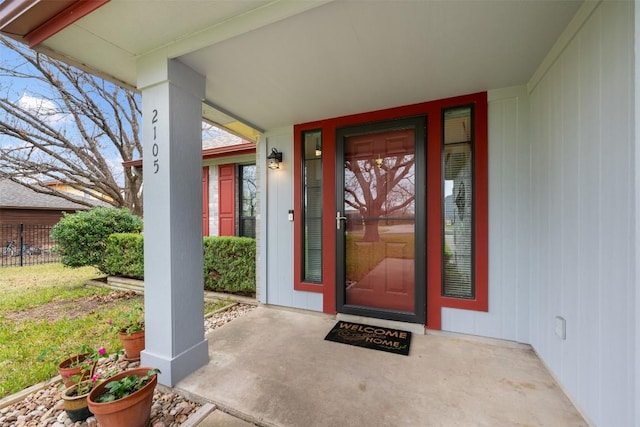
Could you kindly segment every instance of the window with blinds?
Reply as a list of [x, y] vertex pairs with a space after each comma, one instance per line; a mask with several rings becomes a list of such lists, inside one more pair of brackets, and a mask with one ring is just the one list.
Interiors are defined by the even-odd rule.
[[444, 110], [443, 119], [443, 145], [442, 149], [443, 163], [443, 212], [443, 277], [442, 296], [472, 299], [475, 295], [473, 268], [474, 213], [473, 206], [474, 201], [473, 166], [472, 112], [470, 107], [461, 107]]
[[302, 270], [303, 274], [302, 281], [312, 283], [322, 283], [322, 210], [323, 206], [322, 181], [322, 134], [320, 130], [303, 132], [303, 160], [302, 213], [303, 228], [302, 245], [303, 254], [302, 258], [303, 266]]

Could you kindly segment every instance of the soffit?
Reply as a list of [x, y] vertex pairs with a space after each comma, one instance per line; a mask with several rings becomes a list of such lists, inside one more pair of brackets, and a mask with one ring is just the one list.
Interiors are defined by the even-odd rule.
[[230, 119], [242, 118], [245, 126], [268, 129], [291, 124], [425, 101], [526, 83], [583, 2], [574, 0], [466, 1], [294, 1], [290, 0], [229, 2], [224, 0], [139, 2], [124, 0], [113, 0], [46, 41], [40, 47], [107, 77], [136, 86], [136, 58], [162, 48], [169, 57], [176, 58], [207, 77], [206, 105]]

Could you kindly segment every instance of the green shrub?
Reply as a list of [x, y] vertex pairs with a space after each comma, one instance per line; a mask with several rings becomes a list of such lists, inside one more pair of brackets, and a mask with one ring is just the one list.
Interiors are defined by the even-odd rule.
[[105, 272], [110, 275], [124, 276], [136, 279], [144, 279], [144, 239], [142, 234], [126, 233], [117, 233], [109, 236], [107, 242], [105, 253]]
[[256, 243], [254, 239], [242, 237], [205, 237], [203, 242], [204, 248], [204, 269], [205, 289], [224, 292], [254, 295], [256, 289], [255, 274]]
[[143, 227], [142, 220], [125, 209], [109, 208], [94, 208], [90, 210], [66, 215], [52, 228], [52, 237], [56, 245], [55, 250], [60, 256], [63, 264], [70, 267], [93, 266], [105, 273], [105, 267], [104, 263], [106, 243], [108, 236], [114, 233], [141, 232]]
[[[248, 295], [255, 295], [256, 286], [255, 279], [255, 268], [256, 244], [254, 239], [239, 237], [205, 237], [203, 241], [204, 261], [204, 288], [208, 290]], [[109, 236], [105, 253], [105, 272], [110, 275], [131, 277], [138, 279], [144, 279], [144, 243], [142, 234], [120, 233]]]

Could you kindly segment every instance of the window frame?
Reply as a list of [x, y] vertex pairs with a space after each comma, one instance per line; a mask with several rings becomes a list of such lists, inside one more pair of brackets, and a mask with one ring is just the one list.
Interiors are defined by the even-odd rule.
[[[476, 219], [476, 212], [475, 208], [476, 202], [475, 169], [476, 171], [475, 150], [475, 125], [476, 117], [474, 104], [468, 104], [442, 108], [440, 120], [441, 132], [441, 170], [442, 176], [441, 180], [442, 202], [442, 218], [441, 222], [442, 242], [442, 255], [445, 251], [445, 196], [444, 192], [445, 184], [445, 152], [447, 147], [453, 147], [468, 143], [470, 144], [471, 162], [471, 175], [472, 179], [471, 186], [471, 216], [472, 220], [471, 235], [471, 285], [472, 291], [471, 296], [463, 296], [449, 295], [445, 294], [445, 278], [444, 276], [446, 259], [442, 256], [442, 267], [441, 296], [448, 298], [471, 300], [475, 300], [477, 292], [476, 287], [476, 279], [475, 274], [476, 264], [475, 260], [476, 256], [476, 231], [474, 226]], [[445, 128], [446, 112], [452, 110], [461, 109], [469, 107], [470, 113], [470, 140], [465, 142], [459, 142], [447, 144], [445, 140]]]
[[[308, 254], [305, 250], [307, 247], [307, 217], [306, 212], [307, 204], [304, 203], [305, 195], [309, 195], [304, 175], [300, 178], [302, 179], [301, 191], [300, 220], [302, 229], [301, 232], [301, 261], [300, 265], [301, 273], [300, 279], [305, 283], [318, 285], [323, 283], [323, 271], [320, 267], [320, 281], [306, 281], [307, 276], [307, 272], [304, 266], [307, 264]], [[305, 130], [301, 132], [301, 174], [305, 173], [306, 162], [310, 160], [320, 160], [320, 170], [323, 170], [322, 165], [325, 157], [321, 154], [313, 159], [308, 158], [306, 154], [306, 136], [309, 134], [320, 133], [320, 146], [322, 149], [323, 141], [323, 134], [321, 129]], [[322, 222], [324, 215], [324, 211], [320, 217], [320, 236], [324, 236], [324, 228]], [[320, 200], [323, 200], [325, 190], [323, 181], [321, 177], [320, 184], [320, 190], [322, 195]], [[324, 256], [323, 247], [321, 238], [320, 246], [321, 266]]]
[[[238, 225], [236, 235], [239, 237], [251, 237], [243, 235], [244, 229], [242, 218], [252, 218], [254, 226], [254, 236], [250, 238], [256, 238], [257, 229], [256, 228], [256, 216], [250, 217], [243, 217], [243, 185], [245, 181], [244, 179], [243, 170], [246, 167], [254, 166], [254, 176], [257, 181], [257, 169], [255, 161], [254, 163], [238, 163], [236, 167], [237, 167], [237, 205], [237, 216], [236, 220]], [[256, 185], [256, 198], [257, 196], [257, 187]]]
[[[334, 152], [333, 144], [328, 144], [326, 131], [311, 124], [294, 126], [294, 227], [294, 290], [318, 293], [325, 293], [328, 280], [328, 273], [333, 266], [327, 264], [326, 250], [328, 241], [326, 217], [327, 195], [327, 185], [334, 185], [335, 180], [327, 179], [328, 169], [324, 160], [328, 154], [332, 156]], [[305, 225], [304, 216], [304, 163], [305, 159], [304, 144], [304, 134], [314, 132], [320, 132], [322, 136], [322, 192], [323, 208], [321, 224], [322, 234], [322, 246], [323, 250], [322, 259], [321, 282], [312, 282], [304, 281], [305, 272], [303, 266], [305, 261], [304, 248], [304, 229]], [[323, 312], [335, 312], [335, 307], [323, 306]], [[328, 145], [333, 146], [330, 150]]]

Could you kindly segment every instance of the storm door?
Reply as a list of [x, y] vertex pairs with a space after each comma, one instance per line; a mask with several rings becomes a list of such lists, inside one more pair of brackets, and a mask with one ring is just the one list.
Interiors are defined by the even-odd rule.
[[424, 116], [339, 129], [336, 135], [337, 182], [336, 195], [337, 288], [336, 299], [338, 312], [424, 324], [426, 299], [425, 258], [426, 197], [425, 168], [426, 122]]

